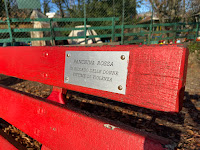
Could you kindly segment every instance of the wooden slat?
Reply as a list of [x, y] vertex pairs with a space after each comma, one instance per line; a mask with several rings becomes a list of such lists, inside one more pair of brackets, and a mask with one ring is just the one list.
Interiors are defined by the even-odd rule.
[[10, 123], [12, 124], [32, 137], [49, 148], [57, 150], [57, 149], [62, 150], [70, 149], [81, 150], [91, 150], [116, 149], [131, 150], [133, 149], [142, 150], [151, 148], [155, 150], [164, 150], [164, 147], [160, 144], [170, 144], [165, 139], [140, 132], [137, 130], [120, 123], [116, 122], [87, 113], [84, 112], [71, 107], [58, 104], [48, 101], [44, 99], [36, 99], [32, 97], [28, 96], [23, 93], [18, 93], [5, 88], [0, 86], [0, 107], [0, 116]]
[[0, 131], [0, 150], [25, 150], [26, 148], [19, 143], [20, 142], [15, 141], [13, 137], [9, 135], [8, 135], [4, 132], [1, 130]]
[[[188, 53], [187, 49], [180, 45], [168, 45], [158, 46], [152, 45], [154, 46], [113, 46], [91, 47], [14, 47], [0, 48], [0, 65], [1, 63], [0, 73], [7, 75], [25, 79], [35, 81], [68, 89], [111, 99], [126, 103], [127, 103], [161, 111], [174, 112], [180, 112], [183, 97], [180, 96], [184, 94], [185, 78]], [[130, 55], [128, 67], [128, 73], [126, 86], [127, 86], [125, 95], [83, 87], [64, 83], [65, 51], [129, 51]], [[155, 83], [151, 85], [145, 85], [146, 81], [144, 77], [145, 75], [149, 83]], [[165, 83], [161, 87], [160, 83]], [[169, 84], [172, 87], [169, 89]]]

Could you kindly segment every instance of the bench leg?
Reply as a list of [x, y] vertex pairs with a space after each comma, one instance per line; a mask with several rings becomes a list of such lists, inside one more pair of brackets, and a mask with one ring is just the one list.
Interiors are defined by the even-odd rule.
[[53, 101], [57, 102], [61, 104], [65, 104], [66, 103], [65, 100], [66, 99], [64, 95], [65, 93], [66, 95], [67, 90], [65, 89], [54, 86], [53, 85], [53, 89], [51, 93], [47, 99]]
[[[66, 95], [67, 90], [59, 87], [53, 86], [53, 89], [51, 93], [47, 99], [53, 101], [57, 102], [61, 104], [65, 104], [66, 103], [65, 99], [66, 99], [64, 96], [65, 93]], [[51, 150], [51, 149], [47, 147], [44, 145], [43, 144], [41, 150]]]

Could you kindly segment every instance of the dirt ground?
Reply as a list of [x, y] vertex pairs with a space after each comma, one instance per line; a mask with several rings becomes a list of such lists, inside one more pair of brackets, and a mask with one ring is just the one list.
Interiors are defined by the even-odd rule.
[[[67, 98], [70, 105], [77, 107], [95, 114], [104, 117], [114, 120], [118, 120], [126, 124], [144, 131], [158, 135], [166, 138], [172, 140], [175, 144], [177, 150], [200, 150], [200, 60], [196, 58], [197, 53], [192, 53], [194, 54], [190, 54], [188, 68], [187, 80], [183, 108], [181, 112], [177, 114], [173, 114], [163, 113], [147, 109], [129, 105], [119, 103], [108, 100], [74, 92], [70, 91], [67, 95]], [[18, 79], [11, 77], [0, 75], [0, 84], [2, 84], [13, 88], [22, 91], [38, 96], [43, 97], [47, 97], [50, 93], [53, 87], [39, 83]], [[15, 140], [20, 142], [30, 150], [36, 149], [40, 149], [41, 145], [40, 143], [29, 137], [25, 134], [11, 125], [0, 120], [0, 126], [4, 132], [14, 136]]]

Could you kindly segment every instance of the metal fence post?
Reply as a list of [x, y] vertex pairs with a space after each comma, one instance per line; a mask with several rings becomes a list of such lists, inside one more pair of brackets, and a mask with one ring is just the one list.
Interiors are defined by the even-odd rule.
[[173, 43], [175, 43], [176, 37], [177, 25], [177, 23], [175, 23], [174, 28], [174, 34]]
[[13, 37], [12, 33], [11, 24], [10, 20], [9, 15], [7, 4], [7, 0], [4, 0], [5, 9], [6, 11], [7, 21], [9, 32], [11, 44], [13, 46], [14, 45], [13, 42]]
[[112, 17], [112, 42], [115, 42], [115, 17]]
[[87, 20], [86, 16], [87, 18], [86, 13], [86, 1], [84, 0], [84, 34], [85, 44], [88, 44], [87, 39], [87, 34], [86, 36], [87, 32]]
[[199, 21], [195, 24], [197, 25], [196, 30], [195, 40], [197, 40], [199, 33], [198, 35], [199, 31]]
[[151, 36], [152, 28], [152, 24], [150, 24], [150, 30], [148, 36], [148, 44], [150, 44], [151, 38], [150, 40]]
[[124, 43], [124, 19], [125, 11], [124, 13], [125, 9], [124, 6], [125, 8], [125, 0], [123, 0], [123, 5], [122, 16], [122, 20], [121, 33], [121, 45], [125, 44]]
[[55, 45], [55, 41], [54, 30], [52, 24], [52, 20], [54, 19], [50, 18], [50, 32], [51, 30], [50, 34], [51, 32], [52, 45], [54, 46]]
[[[148, 37], [148, 44], [150, 44], [151, 38], [150, 40], [151, 37], [153, 25], [153, 17], [154, 13], [153, 8], [153, 3], [152, 6], [152, 11], [151, 20], [149, 32]], [[153, 2], [154, 2], [154, 1], [153, 0]]]

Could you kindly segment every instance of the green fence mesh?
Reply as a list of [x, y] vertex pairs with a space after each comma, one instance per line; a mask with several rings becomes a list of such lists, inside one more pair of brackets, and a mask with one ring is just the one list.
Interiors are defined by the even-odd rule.
[[37, 46], [54, 45], [98, 43], [98, 41], [107, 42], [119, 42], [122, 44], [128, 43], [156, 44], [163, 40], [167, 43], [174, 42], [180, 39], [190, 39], [195, 40], [199, 35], [199, 21], [195, 21], [184, 23], [180, 23], [180, 20], [172, 23], [169, 16], [165, 18], [165, 22], [160, 23], [159, 18], [156, 13], [151, 11], [151, 4], [148, 2], [149, 8], [147, 6], [140, 8], [141, 1], [137, 0], [0, 0], [0, 45], [30, 45]]

